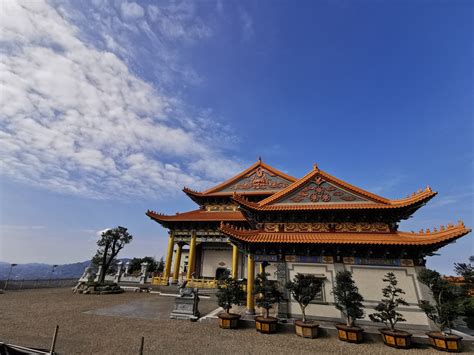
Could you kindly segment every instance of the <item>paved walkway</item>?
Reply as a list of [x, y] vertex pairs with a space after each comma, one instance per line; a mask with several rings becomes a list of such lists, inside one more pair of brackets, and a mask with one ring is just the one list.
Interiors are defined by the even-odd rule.
[[[175, 297], [165, 296], [161, 296], [154, 294], [150, 294], [148, 298], [133, 300], [129, 302], [88, 311], [84, 313], [106, 316], [112, 316], [132, 318], [147, 319], [164, 320], [169, 319], [170, 313], [174, 309]], [[214, 297], [208, 298], [200, 297], [199, 308], [201, 315], [205, 315], [217, 308], [216, 302]]]

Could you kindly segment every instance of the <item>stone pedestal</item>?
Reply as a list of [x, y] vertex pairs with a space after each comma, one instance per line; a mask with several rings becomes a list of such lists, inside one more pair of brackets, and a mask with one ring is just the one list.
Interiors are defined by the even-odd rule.
[[172, 319], [177, 319], [190, 320], [194, 321], [198, 319], [200, 315], [198, 308], [199, 298], [196, 292], [193, 296], [177, 297], [175, 299], [175, 309], [171, 312], [170, 317]]

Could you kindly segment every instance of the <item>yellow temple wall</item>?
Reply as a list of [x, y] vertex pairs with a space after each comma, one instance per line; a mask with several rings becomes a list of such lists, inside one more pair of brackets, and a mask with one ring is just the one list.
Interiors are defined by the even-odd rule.
[[[407, 293], [403, 296], [410, 306], [401, 306], [399, 311], [407, 321], [397, 324], [403, 329], [404, 325], [424, 329], [430, 329], [432, 325], [424, 313], [419, 309], [418, 304], [420, 300], [429, 298], [428, 294], [422, 285], [417, 280], [417, 267], [390, 267], [371, 265], [346, 265], [341, 263], [329, 264], [305, 263], [287, 263], [287, 275], [289, 280], [292, 280], [296, 273], [312, 274], [326, 278], [323, 291], [323, 300], [310, 303], [306, 309], [306, 315], [314, 319], [337, 321], [341, 318], [341, 314], [334, 306], [334, 298], [331, 292], [335, 278], [336, 272], [345, 269], [351, 271], [355, 282], [364, 298], [365, 312], [364, 318], [358, 321], [362, 324], [373, 324], [367, 315], [375, 312], [374, 308], [380, 301], [382, 297], [382, 288], [387, 285], [383, 281], [384, 275], [388, 272], [393, 272], [396, 276], [399, 282], [399, 286]], [[301, 317], [301, 311], [299, 305], [294, 301], [289, 301], [288, 306], [289, 316], [295, 318]]]

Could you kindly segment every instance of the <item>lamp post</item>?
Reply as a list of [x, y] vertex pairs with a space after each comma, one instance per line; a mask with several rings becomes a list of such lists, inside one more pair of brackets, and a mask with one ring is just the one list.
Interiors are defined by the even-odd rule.
[[10, 268], [9, 273], [7, 279], [5, 283], [4, 289], [6, 290], [7, 289], [9, 280], [12, 272], [13, 267], [17, 266], [17, 264], [12, 263], [10, 266]]
[[52, 268], [49, 281], [48, 284], [48, 286], [50, 286], [52, 277], [55, 270], [55, 268], [59, 265], [53, 265]]

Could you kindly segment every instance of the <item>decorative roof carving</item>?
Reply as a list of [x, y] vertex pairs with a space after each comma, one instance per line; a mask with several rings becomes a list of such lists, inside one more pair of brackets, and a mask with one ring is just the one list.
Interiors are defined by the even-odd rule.
[[243, 194], [272, 194], [288, 186], [292, 183], [296, 181], [296, 178], [288, 175], [272, 167], [265, 163], [259, 157], [259, 160], [251, 166], [237, 175], [218, 185], [212, 188], [202, 192], [194, 191], [186, 187], [183, 190], [186, 194], [199, 197], [212, 196], [229, 196], [236, 191]]
[[240, 191], [251, 190], [279, 190], [289, 186], [291, 182], [287, 180], [277, 176], [271, 172], [259, 166], [253, 171], [247, 175], [237, 182], [225, 188], [224, 190]]
[[414, 193], [407, 198], [395, 200], [390, 200], [374, 194], [349, 184], [321, 170], [315, 165], [312, 171], [286, 188], [266, 198], [259, 202], [251, 202], [243, 196], [235, 193], [232, 197], [235, 202], [243, 206], [252, 210], [264, 211], [297, 210], [352, 209], [381, 209], [400, 208], [422, 203], [428, 201], [437, 194], [428, 187], [425, 190]]
[[347, 191], [327, 182], [320, 177], [315, 178], [310, 180], [296, 191], [291, 194], [289, 194], [284, 198], [277, 202], [280, 203], [313, 203], [346, 202], [351, 202], [355, 201], [360, 202], [371, 202], [366, 199]]
[[391, 232], [389, 225], [385, 223], [354, 223], [345, 222], [341, 223], [264, 223], [262, 230], [266, 232], [333, 232], [337, 233], [342, 232], [376, 232], [380, 233], [384, 232], [388, 233]]
[[231, 238], [243, 242], [252, 243], [280, 243], [284, 244], [289, 243], [326, 244], [349, 244], [372, 245], [405, 245], [418, 246], [439, 244], [452, 241], [469, 233], [471, 229], [465, 227], [462, 222], [443, 231], [428, 234], [420, 234], [397, 231], [389, 233], [343, 232], [336, 233], [324, 232], [286, 232], [282, 231], [270, 232], [263, 230], [249, 230], [242, 228], [237, 228], [227, 223], [221, 222], [220, 231]]

